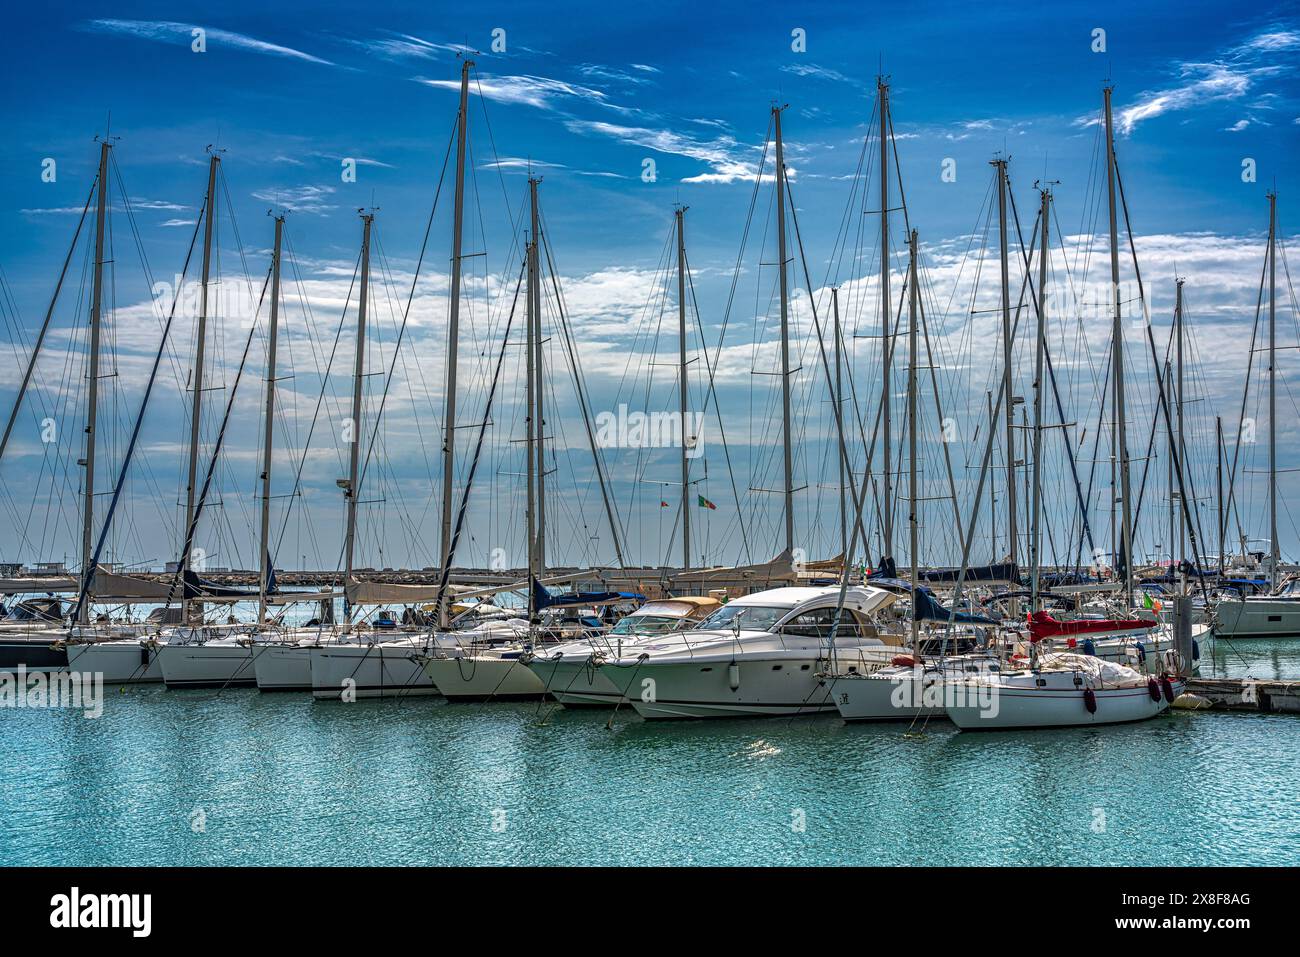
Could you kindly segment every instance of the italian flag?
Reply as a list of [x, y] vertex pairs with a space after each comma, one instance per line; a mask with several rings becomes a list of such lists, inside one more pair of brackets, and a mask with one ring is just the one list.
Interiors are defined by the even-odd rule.
[[717, 505], [701, 495], [697, 495], [698, 503], [698, 507], [705, 508], [712, 510], [717, 510]]

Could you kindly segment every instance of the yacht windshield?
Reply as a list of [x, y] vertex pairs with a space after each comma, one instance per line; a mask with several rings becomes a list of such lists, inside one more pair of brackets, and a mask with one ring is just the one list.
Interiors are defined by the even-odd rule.
[[675, 629], [681, 619], [672, 616], [650, 615], [637, 615], [623, 618], [611, 630], [611, 634], [624, 635], [655, 635], [662, 634]]
[[789, 607], [747, 605], [726, 605], [695, 627], [701, 630], [710, 630], [729, 629], [738, 624], [741, 629], [762, 631], [770, 630], [778, 620], [790, 612]]

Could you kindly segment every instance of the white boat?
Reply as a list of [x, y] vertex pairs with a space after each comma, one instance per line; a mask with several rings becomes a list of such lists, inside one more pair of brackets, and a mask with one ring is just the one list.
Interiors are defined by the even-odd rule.
[[719, 608], [721, 603], [715, 598], [694, 596], [672, 598], [649, 601], [620, 620], [607, 634], [583, 640], [560, 644], [525, 657], [525, 662], [552, 696], [567, 707], [613, 706], [623, 699], [621, 692], [601, 670], [601, 665], [639, 643], [669, 632], [691, 627]]
[[949, 657], [930, 662], [889, 664], [872, 671], [848, 670], [825, 679], [834, 703], [845, 721], [891, 721], [946, 717], [942, 694], [945, 682], [979, 674], [997, 673], [1002, 666], [995, 655], [972, 654]]
[[359, 634], [354, 641], [323, 641], [308, 647], [312, 695], [318, 700], [345, 700], [352, 698], [400, 697], [438, 694], [438, 689], [424, 671], [423, 662], [431, 650], [433, 639], [426, 633], [395, 636], [390, 632]]
[[443, 696], [453, 701], [536, 700], [548, 696], [542, 680], [525, 665], [524, 660], [531, 646], [529, 625], [526, 619], [516, 617], [483, 622], [470, 629], [439, 634], [431, 643], [423, 664], [424, 672]]
[[1145, 676], [1136, 670], [1088, 655], [1058, 653], [1041, 656], [1036, 668], [980, 675], [947, 681], [943, 690], [946, 714], [961, 730], [993, 730], [1087, 726], [1125, 723], [1148, 719], [1164, 712], [1186, 687], [1181, 678]]
[[198, 688], [253, 687], [256, 683], [249, 630], [253, 626], [224, 626], [200, 625], [183, 627], [165, 631], [154, 641], [165, 685], [170, 689]]
[[424, 663], [424, 672], [442, 695], [452, 701], [537, 700], [547, 697], [547, 689], [541, 678], [521, 660], [526, 651], [522, 645], [483, 649], [468, 654], [456, 649], [427, 657]]
[[161, 628], [179, 621], [180, 608], [155, 608], [141, 623], [126, 623], [73, 628], [66, 639], [66, 650], [70, 671], [101, 674], [106, 685], [115, 685], [163, 682], [163, 676], [157, 652], [160, 644], [156, 637]]
[[1300, 637], [1300, 581], [1294, 580], [1287, 583], [1274, 595], [1249, 596], [1235, 599], [1222, 599], [1215, 604], [1213, 612], [1213, 631], [1217, 635], [1229, 638], [1261, 638]]
[[[641, 716], [648, 719], [796, 715], [835, 711], [830, 691], [821, 678], [832, 657], [831, 628], [841, 596], [839, 586], [777, 588], [734, 599], [694, 630], [663, 635], [636, 646], [601, 668]], [[895, 600], [896, 595], [878, 588], [857, 586], [844, 589], [839, 632], [833, 642], [837, 670], [873, 670], [889, 662], [901, 649], [900, 635], [882, 635], [875, 623], [875, 615]]]

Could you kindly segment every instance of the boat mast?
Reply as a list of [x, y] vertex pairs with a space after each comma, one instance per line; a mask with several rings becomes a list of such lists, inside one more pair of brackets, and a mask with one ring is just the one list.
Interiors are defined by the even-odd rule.
[[680, 425], [682, 440], [681, 467], [683, 535], [683, 568], [689, 571], [691, 567], [690, 542], [689, 467], [687, 436], [687, 407], [688, 393], [685, 282], [684, 206], [679, 205], [675, 212], [677, 239], [677, 272], [679, 327], [679, 397]]
[[533, 274], [536, 281], [532, 287], [533, 303], [532, 320], [533, 324], [535, 436], [537, 500], [536, 549], [536, 573], [540, 575], [546, 566], [546, 484], [543, 341], [542, 288], [540, 259], [542, 241], [537, 189], [541, 179], [535, 179], [531, 182], [531, 226], [534, 239], [533, 250], [534, 261]]
[[998, 180], [998, 197], [1002, 323], [1003, 365], [1002, 385], [1006, 399], [1004, 411], [1008, 538], [1009, 560], [1013, 565], [1017, 560], [1017, 509], [1015, 475], [1016, 450], [1014, 416], [1015, 399], [1012, 389], [1012, 332], [1009, 281], [1009, 261], [1007, 207], [1007, 159], [1001, 158], [992, 161]]
[[[1169, 573], [1172, 578], [1175, 571], [1175, 556], [1178, 525], [1176, 516], [1177, 504], [1177, 480], [1175, 476], [1174, 463], [1176, 443], [1176, 431], [1168, 431], [1167, 436], [1168, 459], [1167, 466], [1167, 479], [1169, 488], [1168, 509], [1168, 553], [1170, 561]], [[1167, 358], [1164, 364], [1164, 377], [1165, 401], [1171, 409], [1174, 402], [1173, 365]]]
[[527, 272], [527, 294], [525, 299], [526, 321], [525, 353], [526, 357], [526, 395], [525, 412], [526, 434], [527, 557], [529, 582], [528, 599], [529, 622], [536, 623], [537, 611], [533, 584], [538, 572], [537, 552], [536, 441], [537, 426], [535, 405], [537, 372], [534, 366], [536, 355], [534, 347], [535, 333], [535, 309], [534, 300], [538, 287], [537, 222], [537, 178], [529, 176], [529, 185], [531, 212], [529, 240], [526, 244]]
[[266, 395], [263, 456], [260, 550], [260, 568], [258, 623], [260, 629], [266, 626], [269, 579], [273, 569], [269, 549], [271, 485], [278, 329], [278, 309], [281, 273], [282, 234], [284, 214], [274, 217], [274, 239], [266, 380]]
[[[1175, 352], [1176, 366], [1176, 403], [1177, 461], [1185, 470], [1184, 459], [1186, 452], [1184, 425], [1184, 340], [1183, 285], [1184, 281], [1180, 278], [1176, 283], [1176, 302], [1175, 319], [1177, 340]], [[1182, 508], [1177, 510], [1177, 536], [1175, 540], [1177, 548], [1177, 558], [1182, 562], [1186, 532], [1186, 517]], [[1179, 592], [1185, 591], [1185, 579], [1179, 574]]]
[[[837, 406], [837, 415], [843, 406], [842, 363], [842, 343], [838, 297], [838, 287], [832, 287], [832, 302], [835, 372], [835, 393], [834, 400]], [[847, 515], [845, 492], [846, 483], [845, 466], [845, 458], [843, 454], [837, 456], [839, 479], [839, 499], [841, 551], [841, 559], [846, 575], [849, 561]]]
[[1044, 388], [1043, 380], [1046, 326], [1050, 207], [1052, 196], [1050, 189], [1044, 187], [1041, 192], [1040, 220], [1041, 224], [1038, 300], [1035, 353], [1034, 392], [1034, 425], [1033, 430], [1030, 558], [1031, 572], [1031, 612], [1040, 611], [1041, 533], [1041, 470]]
[[1276, 592], [1278, 585], [1278, 567], [1280, 560], [1280, 551], [1278, 543], [1276, 436], [1277, 432], [1276, 401], [1276, 320], [1276, 193], [1271, 191], [1268, 195], [1270, 220], [1269, 225], [1269, 279], [1270, 283], [1269, 312], [1269, 509], [1270, 531], [1270, 591]]
[[[351, 422], [352, 426], [349, 471], [346, 490], [347, 502], [347, 518], [345, 542], [345, 568], [344, 583], [345, 597], [352, 583], [357, 513], [363, 389], [365, 377], [365, 336], [370, 260], [370, 242], [374, 214], [362, 212], [363, 229], [357, 334], [354, 369], [354, 384]], [[350, 634], [352, 617], [350, 606], [343, 625], [343, 634]]]
[[1222, 420], [1221, 416], [1216, 416], [1216, 481], [1217, 493], [1216, 510], [1218, 550], [1218, 572], [1222, 577], [1225, 567], [1224, 547], [1225, 543], [1224, 497], [1223, 478], [1223, 443]]
[[791, 374], [788, 317], [787, 245], [785, 215], [785, 170], [781, 121], [783, 107], [774, 105], [772, 109], [775, 133], [775, 145], [778, 257], [780, 300], [780, 323], [782, 371], [784, 499], [785, 552], [793, 555], [794, 537], [792, 437], [791, 432]]
[[78, 623], [84, 626], [90, 624], [88, 592], [94, 578], [92, 532], [94, 504], [96, 436], [102, 307], [105, 222], [108, 160], [110, 145], [106, 138], [101, 144], [99, 164], [94, 273], [93, 277], [89, 355], [85, 453], [84, 457], [85, 473], [82, 537], [82, 556], [83, 598], [78, 603]]
[[909, 291], [909, 358], [907, 396], [908, 408], [909, 484], [909, 555], [911, 567], [911, 647], [914, 655], [919, 654], [919, 624], [916, 614], [919, 570], [918, 564], [917, 475], [917, 443], [916, 400], [917, 382], [916, 371], [918, 358], [917, 337], [918, 316], [917, 301], [917, 288], [918, 280], [917, 255], [918, 233], [914, 228], [910, 236]]
[[[215, 205], [215, 184], [220, 158], [215, 152], [210, 154], [208, 183], [205, 204], [206, 211], [201, 282], [200, 309], [197, 319], [196, 342], [187, 486], [186, 491], [186, 529], [191, 528], [194, 520], [204, 374], [213, 235], [216, 212]], [[190, 623], [192, 609], [182, 583], [182, 623]], [[183, 573], [192, 570], [192, 554], [188, 551], [181, 558]]]
[[[1112, 87], [1104, 87], [1104, 110], [1107, 164], [1110, 257], [1113, 301], [1112, 349], [1113, 420], [1112, 437], [1113, 446], [1112, 459], [1118, 459], [1118, 488], [1113, 487], [1112, 496], [1118, 497], [1121, 508], [1119, 551], [1123, 558], [1125, 606], [1131, 608], [1133, 604], [1131, 566], [1133, 561], [1131, 518], [1129, 495], [1129, 462], [1126, 439], [1123, 339], [1121, 296], [1119, 281], [1119, 253], [1117, 220], [1116, 165], [1111, 97]], [[1116, 544], [1112, 533], [1112, 548]]]
[[883, 557], [893, 557], [893, 504], [891, 390], [891, 307], [889, 253], [889, 172], [887, 140], [887, 131], [889, 127], [889, 85], [881, 74], [877, 79], [880, 121], [880, 214], [881, 224], [880, 258], [882, 369], [881, 401], [882, 417], [883, 485]]
[[[456, 178], [455, 183], [447, 358], [445, 397], [444, 401], [445, 431], [443, 454], [443, 492], [441, 538], [442, 562], [444, 568], [450, 560], [454, 466], [456, 401], [461, 278], [462, 270], [462, 245], [467, 127], [469, 70], [475, 63], [467, 58], [462, 64], [458, 121]], [[440, 627], [446, 627], [448, 603], [439, 599]]]

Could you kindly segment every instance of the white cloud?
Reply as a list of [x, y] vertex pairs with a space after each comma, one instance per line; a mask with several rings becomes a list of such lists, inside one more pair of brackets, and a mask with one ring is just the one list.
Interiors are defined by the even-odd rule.
[[801, 76], [812, 76], [830, 81], [847, 83], [854, 82], [848, 77], [833, 69], [814, 64], [793, 64], [780, 67], [781, 71]]
[[324, 65], [334, 65], [329, 61], [304, 52], [249, 36], [217, 28], [170, 21], [150, 21], [107, 19], [96, 19], [88, 22], [85, 27], [94, 31], [128, 35], [157, 42], [184, 43], [188, 48], [194, 29], [204, 29], [208, 44], [226, 45], [265, 55], [298, 59]]
[[[574, 99], [585, 99], [604, 104], [608, 97], [601, 91], [555, 79], [525, 75], [481, 75], [469, 85], [471, 92], [496, 102], [525, 105], [548, 110], [556, 109], [559, 101]], [[442, 80], [417, 77], [415, 81], [434, 88], [460, 90], [460, 80]]]
[[699, 140], [672, 130], [628, 126], [601, 121], [570, 119], [565, 122], [566, 128], [581, 134], [606, 136], [623, 143], [669, 154], [685, 156], [709, 164], [709, 171], [685, 178], [681, 182], [707, 184], [728, 184], [740, 181], [752, 182], [758, 173], [757, 165], [745, 157], [740, 146], [734, 138], [726, 135], [707, 141]]
[[295, 187], [269, 188], [252, 192], [253, 198], [266, 202], [271, 202], [283, 208], [299, 212], [313, 214], [324, 214], [337, 208], [337, 204], [331, 204], [326, 201], [335, 191], [333, 186], [304, 185]]

